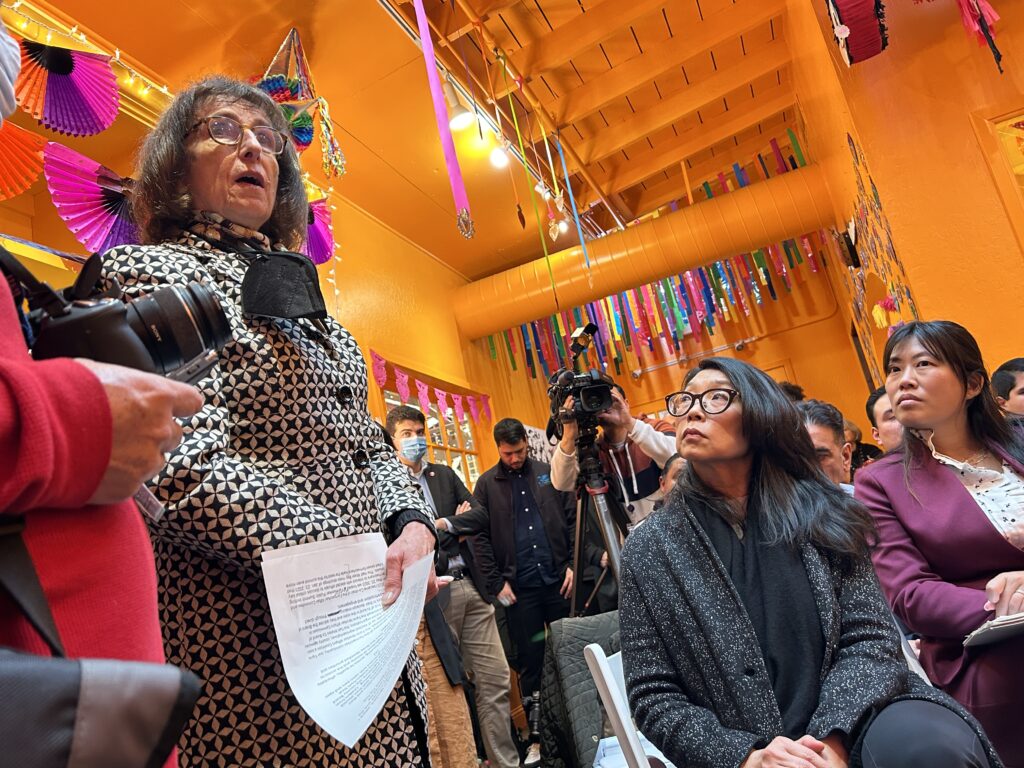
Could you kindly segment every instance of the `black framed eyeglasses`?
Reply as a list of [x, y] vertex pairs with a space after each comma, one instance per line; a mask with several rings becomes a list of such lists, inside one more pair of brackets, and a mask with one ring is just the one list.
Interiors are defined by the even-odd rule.
[[665, 399], [667, 411], [671, 416], [678, 417], [686, 415], [698, 400], [705, 414], [714, 415], [725, 411], [739, 395], [738, 391], [726, 388], [713, 388], [701, 393], [691, 393], [683, 391], [670, 394]]
[[215, 115], [201, 118], [185, 133], [190, 134], [200, 126], [205, 124], [211, 138], [218, 143], [230, 146], [237, 146], [242, 140], [246, 129], [251, 130], [262, 149], [274, 155], [279, 155], [284, 151], [287, 139], [283, 133], [267, 125], [244, 125], [233, 118], [221, 115]]

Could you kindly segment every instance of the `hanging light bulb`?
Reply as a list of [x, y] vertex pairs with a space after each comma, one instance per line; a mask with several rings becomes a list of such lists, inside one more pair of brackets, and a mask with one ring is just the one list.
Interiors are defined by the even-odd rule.
[[558, 229], [561, 234], [566, 234], [569, 230], [569, 224], [568, 220], [563, 218], [558, 223]]
[[546, 192], [546, 186], [542, 181], [538, 181], [534, 188], [538, 195], [543, 196]]
[[510, 161], [508, 155], [503, 146], [497, 146], [491, 150], [489, 157], [491, 163], [495, 168], [502, 169], [508, 166]]
[[442, 85], [448, 107], [450, 119], [449, 124], [452, 131], [460, 131], [471, 126], [474, 121], [474, 114], [468, 110], [461, 104], [454, 86], [449, 79]]

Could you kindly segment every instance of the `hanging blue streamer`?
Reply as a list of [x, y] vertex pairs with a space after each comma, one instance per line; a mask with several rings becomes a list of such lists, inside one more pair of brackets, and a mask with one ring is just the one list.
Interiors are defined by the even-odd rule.
[[524, 348], [524, 354], [529, 368], [532, 374], [533, 378], [536, 378], [536, 366], [532, 355], [530, 339], [526, 329], [527, 325], [523, 324], [520, 327]]
[[585, 263], [588, 270], [590, 269], [590, 265], [589, 256], [575, 201], [563, 150], [559, 140], [557, 136], [553, 134], [552, 138], [557, 147], [561, 162], [565, 179], [564, 185], [568, 192], [570, 205], [577, 230], [581, 247], [585, 258]]

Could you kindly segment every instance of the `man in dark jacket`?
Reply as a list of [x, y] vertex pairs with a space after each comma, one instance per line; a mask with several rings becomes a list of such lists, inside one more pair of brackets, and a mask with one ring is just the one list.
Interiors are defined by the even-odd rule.
[[426, 461], [425, 417], [419, 409], [399, 405], [387, 415], [387, 430], [394, 440], [402, 462], [423, 491], [427, 503], [433, 509], [439, 533], [440, 556], [447, 560], [446, 575], [453, 577], [454, 581], [426, 606], [425, 616], [433, 638], [449, 632], [455, 635], [463, 663], [474, 684], [476, 707], [484, 746], [490, 765], [496, 768], [519, 768], [519, 754], [511, 735], [509, 694], [510, 675], [494, 616], [495, 610], [491, 603], [483, 598], [475, 585], [481, 578], [468, 543], [444, 532], [446, 521], [473, 510], [480, 515], [484, 510], [450, 466]]
[[[468, 512], [448, 521], [448, 528], [459, 534], [476, 534], [472, 547], [481, 576], [478, 588], [485, 599], [498, 601], [508, 609], [509, 627], [515, 647], [522, 694], [536, 702], [542, 671], [546, 625], [569, 615], [573, 580], [571, 565], [575, 522], [575, 500], [572, 494], [559, 491], [551, 484], [549, 464], [529, 459], [526, 430], [520, 421], [511, 418], [499, 421], [493, 432], [501, 460], [478, 479], [473, 493], [485, 510]], [[531, 765], [536, 746], [532, 745], [526, 763]]]

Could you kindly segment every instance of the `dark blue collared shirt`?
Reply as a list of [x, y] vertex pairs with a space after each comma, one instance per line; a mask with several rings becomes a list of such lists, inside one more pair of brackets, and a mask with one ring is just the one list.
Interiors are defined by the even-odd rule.
[[513, 517], [515, 524], [516, 559], [516, 572], [514, 589], [529, 588], [537, 588], [558, 584], [560, 580], [554, 566], [551, 551], [540, 513], [540, 507], [533, 495], [529, 476], [521, 471], [515, 471], [506, 469], [506, 473], [511, 486]]

